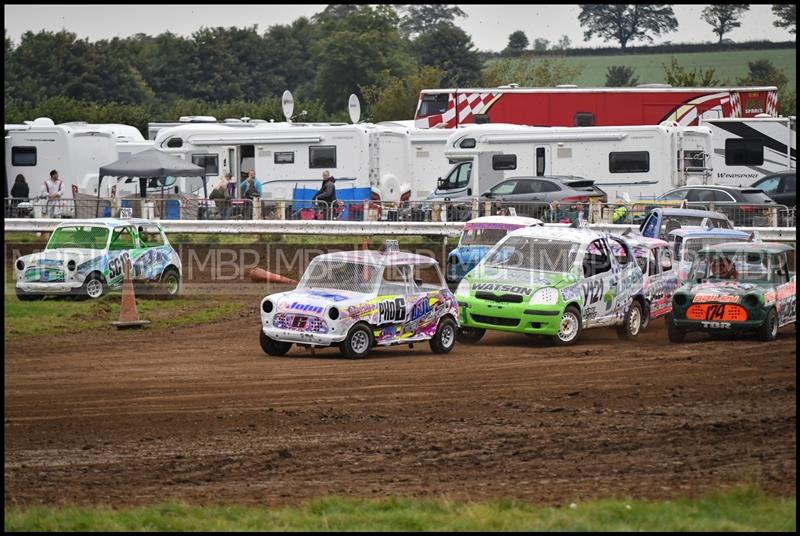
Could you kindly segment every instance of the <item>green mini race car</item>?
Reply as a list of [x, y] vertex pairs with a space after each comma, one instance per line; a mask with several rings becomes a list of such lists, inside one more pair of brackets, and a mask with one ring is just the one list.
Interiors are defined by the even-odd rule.
[[47, 296], [70, 295], [95, 299], [100, 298], [110, 289], [120, 288], [123, 281], [125, 263], [131, 262], [131, 279], [136, 283], [149, 283], [156, 293], [170, 298], [179, 295], [181, 279], [181, 260], [158, 223], [143, 219], [126, 219], [98, 218], [96, 219], [69, 221], [59, 224], [52, 233], [44, 251], [19, 257], [15, 263], [16, 294], [20, 300], [34, 300]]
[[514, 231], [501, 240], [473, 270], [466, 275], [456, 290], [461, 326], [457, 334], [457, 341], [467, 343], [478, 342], [487, 329], [548, 336], [557, 344], [567, 345], [576, 342], [582, 329], [615, 325], [620, 336], [625, 338], [637, 335], [644, 321], [643, 275], [625, 238], [582, 228], [529, 227]]
[[688, 331], [695, 330], [716, 334], [745, 331], [756, 332], [762, 340], [769, 341], [776, 339], [779, 327], [796, 322], [796, 276], [788, 271], [788, 255], [792, 248], [785, 244], [752, 242], [731, 242], [706, 247], [697, 254], [690, 269], [687, 282], [673, 294], [672, 318], [667, 318], [668, 336], [671, 342], [683, 342]]

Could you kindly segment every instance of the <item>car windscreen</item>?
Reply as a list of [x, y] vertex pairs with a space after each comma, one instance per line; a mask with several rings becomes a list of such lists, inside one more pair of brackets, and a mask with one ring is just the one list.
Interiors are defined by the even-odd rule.
[[770, 281], [770, 273], [767, 254], [759, 252], [749, 252], [719, 251], [712, 250], [698, 252], [689, 274], [690, 281], [734, 281], [750, 283], [765, 283]]
[[377, 266], [345, 261], [319, 260], [314, 259], [306, 270], [296, 289], [330, 289], [362, 293], [372, 293], [377, 287], [379, 283], [382, 269]]
[[542, 238], [518, 236], [512, 236], [492, 250], [484, 261], [483, 266], [564, 273], [571, 270], [579, 250], [579, 245], [572, 242]]
[[77, 248], [88, 249], [104, 249], [108, 243], [109, 230], [103, 227], [75, 225], [77, 226], [66, 226], [57, 228], [53, 233], [47, 245], [47, 249]]
[[508, 231], [505, 229], [479, 228], [474, 228], [463, 231], [459, 246], [471, 246], [486, 245], [490, 246], [494, 245], [506, 235]]
[[683, 240], [682, 246], [677, 253], [676, 258], [679, 261], [686, 261], [691, 262], [698, 252], [707, 246], [715, 245], [737, 240], [735, 238], [727, 237], [718, 237], [714, 238], [710, 237], [688, 237]]

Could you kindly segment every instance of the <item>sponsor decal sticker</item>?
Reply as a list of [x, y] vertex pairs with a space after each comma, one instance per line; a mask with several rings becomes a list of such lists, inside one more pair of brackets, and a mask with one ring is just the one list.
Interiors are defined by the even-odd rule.
[[477, 291], [488, 291], [512, 293], [513, 294], [529, 295], [533, 292], [531, 288], [519, 286], [515, 286], [506, 284], [498, 284], [480, 283], [472, 285], [472, 290]]

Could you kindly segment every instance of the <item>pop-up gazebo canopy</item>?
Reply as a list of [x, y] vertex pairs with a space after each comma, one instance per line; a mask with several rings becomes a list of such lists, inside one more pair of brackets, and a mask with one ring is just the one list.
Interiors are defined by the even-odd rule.
[[179, 177], [196, 176], [201, 178], [203, 182], [204, 197], [207, 197], [207, 188], [205, 172], [205, 168], [170, 155], [155, 148], [151, 148], [146, 150], [123, 158], [113, 163], [102, 166], [99, 170], [98, 199], [100, 196], [101, 186], [104, 176], [121, 177], [139, 177], [141, 197], [146, 197], [146, 182], [148, 178], [163, 178], [168, 176]]

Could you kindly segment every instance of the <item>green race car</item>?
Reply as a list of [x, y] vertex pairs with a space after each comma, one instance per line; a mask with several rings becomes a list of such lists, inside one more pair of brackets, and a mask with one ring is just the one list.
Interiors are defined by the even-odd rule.
[[644, 319], [643, 275], [635, 260], [630, 246], [624, 238], [582, 228], [528, 227], [511, 232], [493, 248], [487, 255], [462, 281], [456, 290], [461, 326], [457, 334], [458, 342], [475, 343], [482, 337], [487, 329], [548, 336], [557, 344], [567, 345], [576, 342], [582, 329], [615, 325], [621, 338], [638, 335]]
[[672, 317], [667, 319], [668, 338], [673, 342], [682, 342], [691, 329], [715, 334], [746, 331], [757, 332], [762, 340], [769, 341], [776, 339], [779, 327], [796, 322], [796, 276], [788, 271], [788, 255], [793, 249], [785, 244], [752, 242], [730, 242], [706, 247], [697, 254], [690, 269], [687, 282], [673, 294]]

